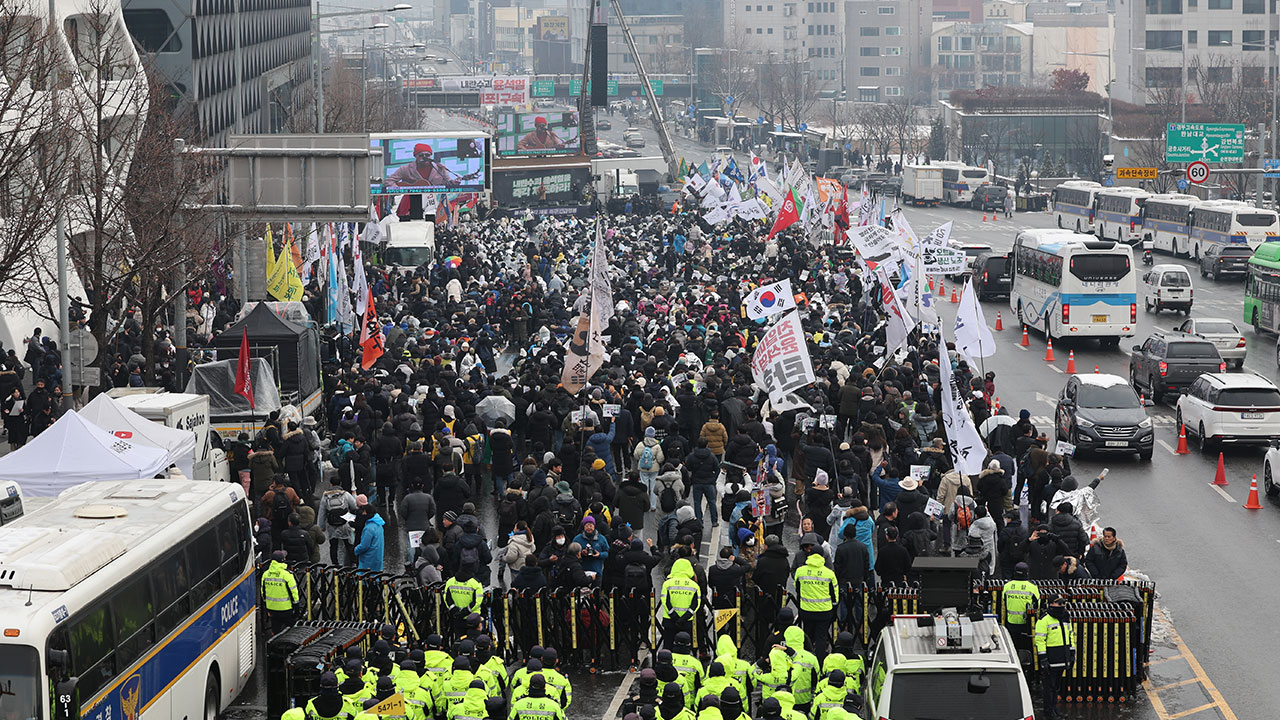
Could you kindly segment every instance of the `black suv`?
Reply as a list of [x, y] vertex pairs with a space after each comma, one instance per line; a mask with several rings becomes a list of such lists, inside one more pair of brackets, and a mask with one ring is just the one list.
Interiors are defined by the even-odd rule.
[[1225, 372], [1226, 367], [1216, 347], [1212, 341], [1182, 333], [1167, 333], [1158, 331], [1146, 339], [1142, 345], [1133, 346], [1133, 352], [1130, 357], [1130, 381], [1135, 390], [1149, 392], [1153, 401], [1160, 402], [1165, 392], [1180, 392], [1191, 385], [1202, 373]]
[[1008, 189], [1002, 186], [988, 184], [978, 187], [974, 192], [973, 198], [970, 203], [972, 209], [992, 210], [1003, 211], [1008, 193]]
[[1134, 390], [1119, 376], [1107, 374], [1072, 375], [1059, 395], [1055, 415], [1056, 438], [1075, 444], [1077, 456], [1089, 452], [1114, 453], [1137, 453], [1143, 461], [1149, 461], [1152, 457], [1154, 438], [1153, 425]]
[[971, 275], [977, 296], [980, 301], [999, 296], [1008, 297], [1011, 291], [1012, 279], [1012, 267], [1009, 261], [1009, 254], [991, 253], [982, 253], [975, 258], [971, 270]]
[[1253, 253], [1247, 244], [1208, 243], [1199, 260], [1199, 268], [1201, 277], [1211, 276], [1215, 281], [1222, 275], [1246, 275], [1248, 270], [1248, 262]]

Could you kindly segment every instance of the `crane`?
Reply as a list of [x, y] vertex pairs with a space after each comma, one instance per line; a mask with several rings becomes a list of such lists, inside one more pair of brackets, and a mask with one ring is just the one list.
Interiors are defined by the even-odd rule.
[[678, 164], [673, 146], [664, 123], [662, 115], [634, 40], [627, 25], [619, 0], [610, 0], [614, 12], [618, 19], [619, 25], [634, 60], [644, 93], [651, 112], [651, 118], [657, 132], [660, 146], [664, 159], [667, 163], [670, 177], [675, 181], [678, 170]]

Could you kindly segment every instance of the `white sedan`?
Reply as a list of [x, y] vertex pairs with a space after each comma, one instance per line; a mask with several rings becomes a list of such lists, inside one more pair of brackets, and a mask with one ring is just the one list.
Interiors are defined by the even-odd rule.
[[1234, 364], [1237, 369], [1242, 369], [1247, 350], [1246, 340], [1233, 321], [1223, 318], [1187, 318], [1176, 330], [1212, 341], [1223, 359]]
[[1275, 497], [1280, 494], [1280, 448], [1274, 444], [1266, 452], [1264, 463], [1263, 481], [1263, 485], [1266, 495], [1270, 497]]

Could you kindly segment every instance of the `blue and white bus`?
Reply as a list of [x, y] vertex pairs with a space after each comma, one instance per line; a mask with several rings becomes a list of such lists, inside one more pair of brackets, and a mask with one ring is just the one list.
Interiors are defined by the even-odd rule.
[[1192, 257], [1198, 259], [1203, 253], [1203, 247], [1211, 243], [1232, 243], [1247, 244], [1251, 250], [1256, 250], [1262, 243], [1280, 240], [1280, 224], [1277, 220], [1277, 211], [1260, 209], [1244, 202], [1228, 200], [1214, 200], [1201, 203], [1191, 210], [1190, 235]]
[[1059, 228], [1073, 229], [1078, 233], [1089, 233], [1093, 231], [1094, 215], [1094, 199], [1097, 192], [1104, 188], [1097, 182], [1073, 180], [1061, 183], [1052, 191], [1051, 196], [1056, 222]]
[[1144, 190], [1132, 187], [1111, 187], [1098, 191], [1094, 197], [1095, 208], [1094, 215], [1095, 235], [1101, 239], [1108, 239], [1132, 245], [1140, 243], [1142, 235], [1142, 208], [1151, 194]]
[[238, 696], [254, 670], [257, 584], [248, 506], [241, 485], [190, 481], [141, 480], [88, 482], [69, 489], [49, 503], [0, 529], [0, 704], [5, 718], [111, 720], [212, 720]]
[[1034, 229], [1018, 232], [1011, 255], [1012, 271], [1010, 306], [1019, 322], [1044, 333], [1049, 338], [1097, 338], [1105, 344], [1116, 348], [1121, 338], [1134, 336], [1137, 319], [1136, 273], [1133, 268], [1132, 249], [1125, 244], [1101, 240], [1066, 230]]
[[990, 182], [990, 176], [986, 169], [967, 165], [961, 162], [950, 161], [937, 164], [942, 165], [943, 185], [943, 202], [954, 205], [968, 205], [973, 199], [974, 191], [982, 185]]
[[1199, 198], [1188, 194], [1168, 193], [1148, 196], [1143, 208], [1142, 233], [1144, 242], [1150, 240], [1154, 250], [1181, 256], [1190, 255], [1190, 223], [1191, 211], [1202, 202]]

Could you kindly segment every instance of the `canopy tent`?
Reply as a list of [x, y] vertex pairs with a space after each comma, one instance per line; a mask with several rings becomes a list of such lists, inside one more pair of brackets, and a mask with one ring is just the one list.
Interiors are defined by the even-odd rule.
[[82, 417], [74, 411], [68, 411], [48, 428], [20, 448], [0, 458], [0, 479], [20, 482], [24, 494], [36, 497], [52, 497], [69, 488], [87, 481], [119, 481], [151, 478], [164, 472], [171, 463], [170, 454], [164, 450], [144, 445], [127, 438], [118, 437]]
[[224, 360], [201, 364], [194, 367], [184, 392], [209, 396], [211, 418], [248, 418], [252, 416], [265, 417], [268, 413], [281, 409], [281, 401], [269, 363], [262, 358], [253, 358], [250, 363], [250, 376], [252, 381], [255, 406], [251, 409], [248, 400], [235, 392], [235, 382], [238, 362], [234, 360]]
[[242, 337], [242, 331], [247, 330], [251, 357], [257, 359], [275, 356], [276, 370], [279, 374], [279, 389], [285, 393], [297, 392], [302, 400], [319, 389], [319, 340], [317, 331], [312, 327], [303, 326], [281, 317], [267, 303], [258, 303], [246, 316], [234, 323], [213, 339], [213, 346], [219, 350], [219, 360], [237, 359]]
[[175, 429], [148, 419], [121, 404], [104, 393], [97, 396], [79, 411], [80, 416], [117, 437], [129, 440], [136, 444], [165, 451], [171, 460], [188, 479], [195, 479], [194, 464], [196, 437], [191, 431]]

